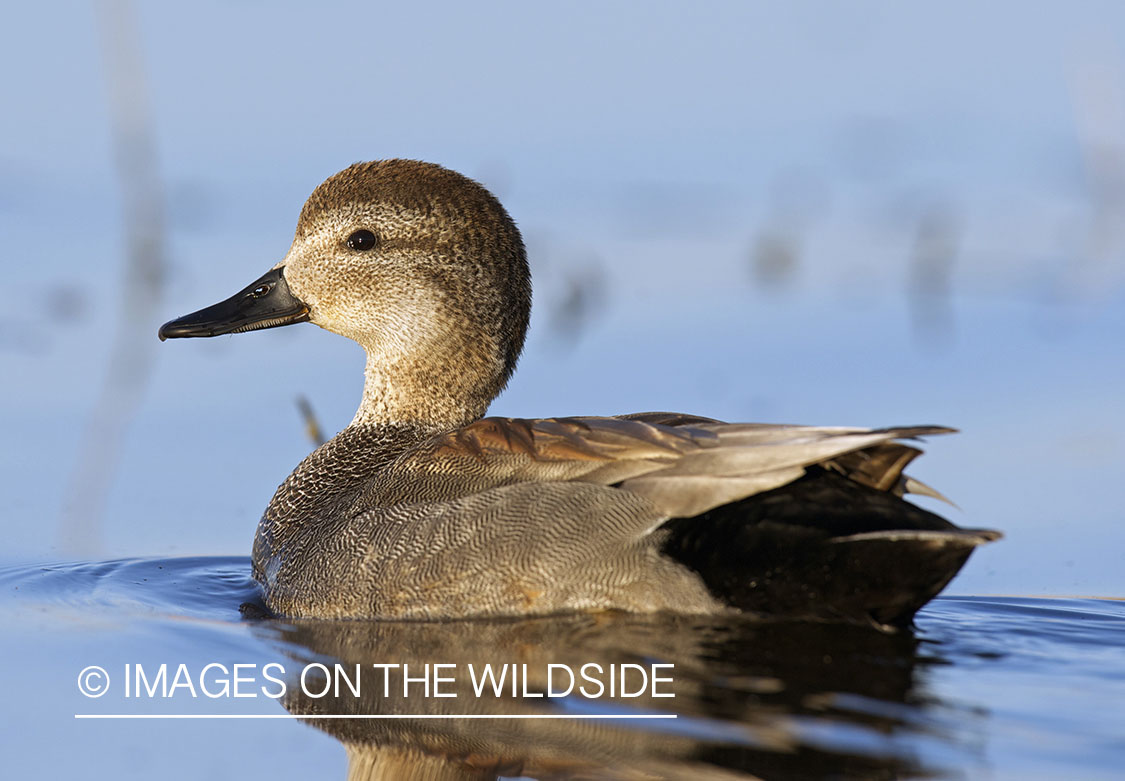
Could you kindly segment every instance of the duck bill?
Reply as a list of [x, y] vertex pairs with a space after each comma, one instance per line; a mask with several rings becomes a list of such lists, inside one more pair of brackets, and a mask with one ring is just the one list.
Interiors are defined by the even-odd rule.
[[161, 341], [171, 338], [207, 337], [276, 327], [308, 321], [310, 308], [291, 294], [281, 267], [270, 271], [227, 300], [166, 323], [159, 330], [158, 335]]

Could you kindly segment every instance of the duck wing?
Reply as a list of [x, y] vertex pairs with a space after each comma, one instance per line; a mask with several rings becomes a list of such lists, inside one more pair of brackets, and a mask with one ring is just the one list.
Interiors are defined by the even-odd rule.
[[921, 484], [904, 477], [901, 470], [922, 451], [898, 441], [954, 431], [941, 426], [921, 426], [875, 429], [732, 423], [674, 413], [653, 412], [614, 417], [579, 417], [539, 419], [489, 417], [438, 436], [410, 450], [381, 472], [364, 496], [364, 505], [388, 505], [405, 501], [441, 501], [517, 483], [577, 482], [611, 486], [648, 498], [666, 518], [695, 516], [715, 507], [785, 485], [803, 476], [809, 466], [820, 465], [876, 490], [902, 493]]
[[548, 613], [595, 609], [711, 613], [734, 609], [794, 618], [885, 624], [904, 623], [954, 575], [974, 547], [994, 533], [966, 531], [897, 497], [904, 480], [900, 469], [918, 452], [899, 440], [949, 431], [935, 426], [869, 429], [725, 423], [665, 413], [645, 413], [629, 417], [531, 419], [487, 418], [422, 442], [379, 471], [363, 491], [354, 511], [321, 536], [335, 541], [333, 567], [324, 569], [322, 556], [289, 563], [296, 580], [271, 585], [275, 608], [289, 614], [426, 618]]

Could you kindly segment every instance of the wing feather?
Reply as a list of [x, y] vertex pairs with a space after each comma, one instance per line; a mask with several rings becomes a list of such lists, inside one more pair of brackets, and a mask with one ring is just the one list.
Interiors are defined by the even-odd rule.
[[900, 492], [916, 483], [901, 475], [904, 467], [921, 451], [897, 441], [952, 431], [943, 427], [921, 426], [879, 429], [728, 423], [676, 413], [637, 413], [629, 416], [531, 419], [489, 417], [438, 436], [409, 451], [385, 469], [364, 496], [365, 506], [445, 501], [516, 483], [571, 482], [613, 486], [648, 499], [663, 517], [690, 517], [727, 503], [784, 485], [800, 477], [806, 468], [817, 463], [877, 490]]

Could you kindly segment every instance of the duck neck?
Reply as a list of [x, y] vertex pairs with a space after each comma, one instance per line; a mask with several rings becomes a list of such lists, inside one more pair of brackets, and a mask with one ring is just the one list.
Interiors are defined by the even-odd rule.
[[411, 427], [436, 433], [465, 425], [483, 416], [494, 394], [482, 389], [478, 374], [465, 365], [464, 357], [457, 358], [440, 355], [434, 360], [412, 356], [406, 358], [388, 359], [385, 354], [368, 349], [362, 401], [349, 427]]

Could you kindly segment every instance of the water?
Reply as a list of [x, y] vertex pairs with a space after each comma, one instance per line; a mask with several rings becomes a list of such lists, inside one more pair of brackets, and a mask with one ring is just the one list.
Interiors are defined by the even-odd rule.
[[[601, 4], [596, 25], [583, 5], [334, 3], [325, 9], [207, 1], [194, 4], [137, 4], [138, 84], [149, 97], [167, 209], [164, 287], [126, 318], [129, 284], [104, 56], [96, 3], [59, 15], [51, 4], [18, 3], [0, 58], [17, 77], [4, 80], [0, 191], [5, 307], [0, 320], [0, 484], [4, 571], [2, 577], [0, 776], [341, 778], [372, 759], [371, 741], [437, 772], [442, 755], [513, 774], [537, 767], [569, 776], [607, 766], [631, 775], [826, 777], [1115, 778], [1124, 755], [1120, 601], [947, 596], [929, 605], [910, 637], [835, 628], [605, 618], [492, 625], [287, 625], [243, 618], [237, 609], [257, 596], [245, 559], [257, 520], [278, 483], [311, 449], [293, 399], [307, 396], [328, 434], [350, 421], [359, 398], [364, 356], [353, 344], [309, 326], [157, 347], [159, 323], [231, 295], [284, 256], [303, 199], [325, 176], [354, 161], [399, 155], [436, 161], [477, 177], [496, 192], [525, 232], [537, 300], [526, 355], [494, 415], [539, 416], [675, 409], [731, 420], [877, 426], [937, 422], [965, 433], [929, 440], [913, 474], [948, 495], [961, 509], [932, 507], [960, 525], [1001, 529], [1006, 539], [978, 551], [950, 587], [952, 593], [1125, 595], [1125, 510], [1119, 486], [1125, 451], [1125, 223], [1121, 219], [1125, 5], [1101, 2], [960, 4], [710, 3], [702, 8]], [[408, 722], [75, 720], [74, 713], [287, 715], [310, 705], [292, 698], [123, 698], [123, 665], [285, 664], [372, 657], [384, 662], [588, 660], [675, 663], [676, 696], [611, 704], [681, 717], [670, 720]], [[151, 339], [151, 372], [134, 375], [128, 422], [115, 436], [88, 437], [102, 483], [75, 503], [66, 500], [118, 333]], [[107, 668], [112, 688], [98, 700], [81, 696], [75, 679], [88, 664]], [[572, 699], [491, 704], [570, 713], [593, 704]], [[319, 705], [409, 710], [417, 701], [344, 702]], [[379, 45], [341, 45], [340, 31], [374, 31]], [[422, 702], [450, 709], [465, 697]], [[92, 563], [25, 566], [70, 558]]]
[[[1125, 746], [1125, 602], [1093, 598], [939, 597], [918, 615], [916, 630], [895, 635], [857, 627], [672, 617], [566, 616], [531, 620], [428, 622], [288, 621], [255, 618], [258, 590], [249, 575], [249, 560], [237, 557], [125, 560], [9, 567], [0, 571], [5, 630], [4, 684], [13, 723], [0, 733], [7, 777], [87, 775], [93, 767], [113, 777], [375, 777], [373, 767], [393, 778], [1119, 778], [1119, 759]], [[629, 694], [645, 689], [639, 697], [533, 697], [536, 693], [564, 693], [567, 671], [556, 667], [547, 681], [547, 665], [631, 665], [624, 680]], [[526, 673], [514, 696], [506, 684], [499, 697], [488, 686], [476, 697], [473, 678], [487, 665]], [[422, 682], [411, 683], [402, 697], [400, 668], [371, 668], [372, 663], [409, 665], [409, 675], [422, 679], [425, 663], [448, 665], [427, 697]], [[271, 719], [77, 720], [75, 714], [271, 716]], [[78, 673], [89, 665], [100, 665], [109, 676], [107, 693], [94, 699], [80, 695]], [[357, 697], [342, 678], [340, 695], [318, 696], [336, 663], [355, 682]], [[376, 714], [426, 718], [281, 720], [286, 716]], [[588, 667], [587, 694], [596, 695], [611, 677]], [[157, 671], [166, 664], [166, 687], [183, 665], [178, 687], [163, 693]], [[13, 728], [26, 719], [51, 726], [28, 733]], [[135, 685], [139, 665], [154, 695]], [[492, 718], [563, 715], [595, 718]], [[126, 664], [133, 696], [124, 696]], [[235, 663], [242, 678], [234, 698]]]

